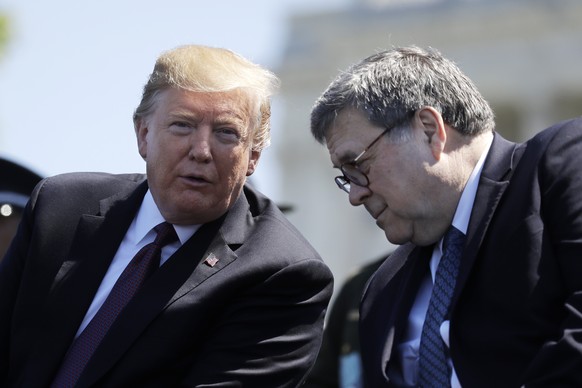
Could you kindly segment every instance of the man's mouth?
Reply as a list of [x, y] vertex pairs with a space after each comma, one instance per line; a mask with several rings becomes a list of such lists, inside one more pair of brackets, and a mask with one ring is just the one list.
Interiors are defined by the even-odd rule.
[[206, 183], [210, 183], [210, 180], [204, 176], [200, 175], [188, 175], [184, 176], [181, 176], [182, 178], [189, 182], [197, 184]]

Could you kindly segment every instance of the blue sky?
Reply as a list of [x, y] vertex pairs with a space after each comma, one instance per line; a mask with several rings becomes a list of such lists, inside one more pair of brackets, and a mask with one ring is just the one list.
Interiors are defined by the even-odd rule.
[[[222, 0], [200, 1], [170, 0], [162, 2], [155, 0], [126, 1], [122, 0], [81, 1], [71, 0], [41, 1], [25, 0], [0, 0], [0, 12], [9, 14], [11, 25], [11, 37], [0, 64], [0, 154], [22, 163], [45, 175], [75, 171], [140, 172], [146, 167], [137, 152], [131, 118], [140, 97], [142, 88], [160, 52], [183, 44], [196, 43], [229, 48], [270, 69], [278, 65], [285, 44], [288, 15], [297, 12], [315, 12], [347, 6], [351, 0]], [[268, 181], [269, 169], [264, 164], [258, 168], [257, 181]]]

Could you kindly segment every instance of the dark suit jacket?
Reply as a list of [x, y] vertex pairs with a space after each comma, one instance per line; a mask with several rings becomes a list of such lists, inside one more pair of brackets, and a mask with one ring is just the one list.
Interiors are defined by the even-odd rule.
[[[332, 292], [332, 275], [317, 253], [270, 200], [246, 186], [244, 191], [225, 217], [203, 226], [150, 278], [117, 319], [92, 358], [78, 383], [78, 387], [176, 387], [195, 386], [294, 387], [300, 383], [313, 363], [320, 346], [324, 314]], [[33, 194], [17, 236], [0, 267], [0, 387], [48, 387], [111, 261], [147, 190], [143, 175], [63, 174], [43, 181]], [[214, 267], [203, 262], [212, 253], [219, 260]]]
[[314, 366], [309, 374], [303, 388], [337, 388], [342, 387], [346, 384], [354, 384], [353, 388], [359, 387], [363, 388], [361, 365], [358, 323], [359, 319], [359, 306], [363, 290], [370, 277], [385, 259], [387, 255], [383, 255], [380, 259], [376, 259], [360, 268], [345, 281], [334, 300], [333, 304], [329, 309], [321, 348]]
[[[459, 380], [464, 387], [517, 387], [521, 386], [582, 387], [582, 118], [558, 124], [540, 133], [524, 144], [512, 144], [496, 134], [489, 154], [485, 162], [469, 224], [460, 272], [452, 302], [450, 320], [451, 355]], [[360, 330], [365, 376], [372, 387], [392, 386], [394, 382], [386, 376], [387, 364], [391, 374], [400, 368], [393, 360], [394, 346], [401, 342], [407, 318], [421, 278], [427, 273], [432, 247], [418, 247], [408, 244], [399, 248], [379, 269], [372, 278], [362, 300]]]

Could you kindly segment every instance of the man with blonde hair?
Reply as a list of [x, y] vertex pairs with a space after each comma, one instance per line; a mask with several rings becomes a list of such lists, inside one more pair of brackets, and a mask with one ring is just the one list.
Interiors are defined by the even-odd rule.
[[324, 314], [332, 292], [332, 274], [316, 252], [270, 200], [244, 183], [255, 170], [262, 151], [269, 141], [270, 97], [279, 80], [271, 73], [228, 50], [199, 46], [184, 46], [160, 55], [133, 116], [139, 152], [146, 163], [146, 174], [74, 173], [48, 178], [37, 187], [25, 211], [21, 227], [0, 268], [0, 385], [4, 387], [158, 387], [195, 386], [294, 387], [300, 385], [315, 359], [320, 346]]

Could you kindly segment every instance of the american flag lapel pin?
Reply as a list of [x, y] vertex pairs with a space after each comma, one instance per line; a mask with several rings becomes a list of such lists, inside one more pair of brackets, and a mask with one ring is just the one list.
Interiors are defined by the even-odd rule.
[[213, 267], [214, 267], [219, 260], [213, 253], [210, 253], [204, 261], [208, 266]]

